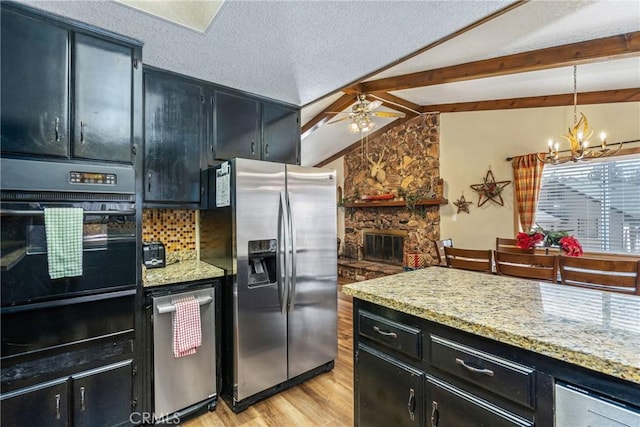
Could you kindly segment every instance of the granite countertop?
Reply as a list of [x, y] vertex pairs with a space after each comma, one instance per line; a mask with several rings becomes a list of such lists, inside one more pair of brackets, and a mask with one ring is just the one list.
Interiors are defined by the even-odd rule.
[[632, 382], [640, 384], [640, 297], [494, 275], [440, 267], [431, 267], [342, 286], [343, 292], [354, 297], [438, 323], [557, 359]]
[[203, 280], [221, 277], [225, 274], [224, 270], [205, 262], [194, 259], [183, 260], [175, 261], [163, 268], [146, 269], [143, 265], [142, 278], [144, 287], [172, 284], [199, 280]]

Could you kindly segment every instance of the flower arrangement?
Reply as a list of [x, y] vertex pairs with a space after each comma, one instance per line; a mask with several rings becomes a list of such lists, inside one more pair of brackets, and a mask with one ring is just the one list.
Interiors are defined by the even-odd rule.
[[519, 232], [516, 238], [516, 245], [520, 248], [527, 249], [531, 249], [540, 243], [545, 247], [557, 246], [561, 249], [564, 255], [578, 257], [583, 255], [583, 250], [581, 245], [575, 237], [569, 234], [567, 230], [546, 230], [537, 225], [529, 232]]
[[526, 249], [533, 249], [536, 245], [544, 240], [544, 236], [542, 233], [538, 232], [529, 233], [519, 232], [516, 238], [516, 244], [519, 248]]

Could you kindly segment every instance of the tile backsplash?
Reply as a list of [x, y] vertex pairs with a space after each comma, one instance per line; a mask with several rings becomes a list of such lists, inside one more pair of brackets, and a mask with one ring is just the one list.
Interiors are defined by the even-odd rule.
[[142, 231], [143, 241], [159, 241], [163, 243], [167, 254], [174, 252], [192, 251], [196, 251], [196, 210], [168, 209], [143, 209], [143, 229]]

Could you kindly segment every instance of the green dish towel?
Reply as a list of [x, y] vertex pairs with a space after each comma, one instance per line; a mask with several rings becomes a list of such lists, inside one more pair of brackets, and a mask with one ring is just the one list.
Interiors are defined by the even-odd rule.
[[46, 237], [47, 241], [48, 265], [49, 272], [51, 279], [58, 279], [64, 277], [70, 277], [81, 276], [83, 272], [82, 260], [83, 238], [83, 208], [44, 208]]

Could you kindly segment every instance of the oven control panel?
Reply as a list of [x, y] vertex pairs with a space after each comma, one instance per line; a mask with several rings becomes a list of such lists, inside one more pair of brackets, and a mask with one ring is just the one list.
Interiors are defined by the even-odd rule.
[[115, 185], [117, 182], [117, 178], [116, 174], [107, 173], [83, 172], [71, 171], [69, 173], [69, 182], [73, 184], [94, 184]]

